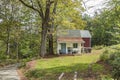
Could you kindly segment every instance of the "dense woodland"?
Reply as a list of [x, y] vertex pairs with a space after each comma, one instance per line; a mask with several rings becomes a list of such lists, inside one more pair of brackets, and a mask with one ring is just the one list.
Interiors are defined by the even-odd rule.
[[57, 30], [64, 29], [85, 29], [90, 30], [90, 31], [92, 35], [92, 46], [101, 45], [110, 46], [108, 45], [118, 44], [120, 40], [120, 1], [118, 0], [109, 0], [105, 3], [106, 7], [96, 12], [94, 16], [89, 16], [89, 14], [85, 14], [83, 13], [87, 10], [83, 7], [83, 1], [81, 0], [31, 0], [1, 0], [0, 3], [0, 59], [5, 59], [9, 58], [13, 59], [31, 58], [36, 57], [44, 57], [45, 55], [52, 54], [50, 55], [56, 54], [56, 38]]

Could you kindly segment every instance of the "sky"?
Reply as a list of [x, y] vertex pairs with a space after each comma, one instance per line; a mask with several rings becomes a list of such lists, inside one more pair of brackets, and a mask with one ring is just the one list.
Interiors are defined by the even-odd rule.
[[93, 16], [95, 12], [105, 7], [104, 3], [105, 3], [106, 0], [84, 0], [85, 6], [85, 8], [88, 10], [84, 13], [90, 14], [88, 15]]

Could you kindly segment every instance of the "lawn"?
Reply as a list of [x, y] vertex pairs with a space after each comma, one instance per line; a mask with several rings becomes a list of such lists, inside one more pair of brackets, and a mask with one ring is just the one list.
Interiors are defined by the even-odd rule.
[[101, 51], [93, 51], [93, 53], [89, 54], [85, 54], [77, 56], [64, 56], [52, 58], [41, 59], [36, 61], [35, 69], [34, 70], [30, 70], [27, 74], [28, 77], [31, 77], [32, 80], [35, 80], [32, 78], [37, 78], [39, 80], [56, 80], [63, 71], [67, 77], [68, 76], [70, 78], [72, 78], [74, 76], [74, 72], [77, 71], [79, 75], [80, 74], [83, 73], [88, 72], [88, 70], [89, 64], [94, 63], [92, 66], [92, 68], [91, 68], [94, 73], [95, 73], [99, 72], [103, 70], [103, 67], [101, 65], [97, 64], [96, 65], [96, 61], [98, 61], [101, 54], [99, 52]]

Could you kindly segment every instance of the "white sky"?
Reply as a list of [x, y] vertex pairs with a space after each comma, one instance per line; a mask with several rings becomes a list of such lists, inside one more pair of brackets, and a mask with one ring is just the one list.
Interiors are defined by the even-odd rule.
[[90, 14], [88, 15], [93, 16], [95, 12], [96, 11], [101, 9], [106, 6], [104, 5], [105, 1], [108, 1], [106, 0], [84, 0], [85, 6], [86, 4], [87, 11], [84, 13]]

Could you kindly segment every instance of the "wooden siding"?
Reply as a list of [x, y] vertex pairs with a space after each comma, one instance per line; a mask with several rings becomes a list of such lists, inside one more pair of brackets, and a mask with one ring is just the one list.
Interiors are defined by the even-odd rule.
[[89, 38], [83, 38], [84, 42], [85, 40], [84, 47], [91, 47], [91, 39]]

